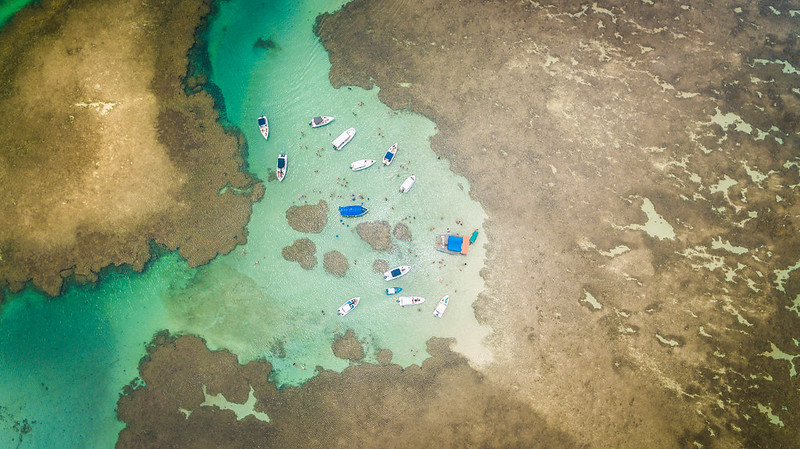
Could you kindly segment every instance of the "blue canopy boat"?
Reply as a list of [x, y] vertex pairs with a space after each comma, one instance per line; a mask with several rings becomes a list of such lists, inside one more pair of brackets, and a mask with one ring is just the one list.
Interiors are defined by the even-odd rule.
[[356, 217], [361, 216], [367, 213], [368, 209], [362, 205], [352, 205], [350, 206], [340, 206], [339, 211], [342, 217]]
[[464, 236], [449, 234], [439, 234], [436, 238], [435, 248], [440, 251], [450, 254], [456, 254], [467, 255], [469, 248], [469, 241]]

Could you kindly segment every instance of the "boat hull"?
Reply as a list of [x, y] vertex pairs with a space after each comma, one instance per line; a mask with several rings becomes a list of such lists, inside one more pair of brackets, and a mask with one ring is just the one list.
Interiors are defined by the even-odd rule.
[[338, 316], [344, 316], [348, 314], [357, 307], [360, 301], [360, 297], [356, 297], [349, 300], [337, 309]]
[[406, 193], [411, 189], [414, 184], [416, 179], [415, 175], [411, 175], [403, 182], [399, 190], [402, 193]]
[[286, 175], [288, 160], [286, 154], [282, 154], [278, 156], [278, 161], [276, 167], [276, 175], [279, 182], [282, 182]]
[[389, 148], [383, 159], [383, 164], [387, 166], [390, 165], [394, 158], [398, 149], [398, 144], [396, 143]]
[[332, 143], [335, 150], [341, 150], [345, 145], [351, 141], [354, 136], [356, 132], [354, 128], [349, 128], [336, 138]]
[[367, 213], [369, 209], [363, 206], [359, 205], [354, 205], [352, 206], [340, 206], [339, 209], [340, 215], [343, 217], [358, 217], [363, 215]]
[[384, 272], [384, 277], [386, 281], [390, 281], [398, 278], [403, 276], [409, 272], [410, 272], [411, 268], [410, 266], [400, 266], [391, 270]]
[[350, 168], [354, 171], [358, 171], [363, 170], [370, 167], [376, 162], [375, 160], [367, 159], [363, 159], [361, 160], [355, 161], [351, 164]]
[[312, 119], [309, 123], [309, 124], [312, 128], [316, 128], [324, 126], [332, 122], [335, 118], [336, 117], [324, 116], [313, 117]]
[[269, 126], [267, 117], [263, 115], [258, 118], [258, 121], [259, 129], [263, 137], [267, 140], [269, 136]]
[[418, 305], [425, 302], [425, 298], [420, 297], [416, 296], [400, 296], [396, 301], [401, 307]]
[[386, 295], [393, 295], [398, 293], [402, 291], [402, 288], [398, 287], [391, 287], [386, 289]]
[[441, 298], [434, 311], [433, 312], [434, 317], [439, 318], [441, 318], [443, 314], [444, 314], [448, 304], [449, 300], [449, 296], [445, 294], [445, 296]]
[[435, 249], [442, 252], [455, 255], [467, 255], [469, 250], [469, 241], [466, 237], [454, 234], [440, 234], [436, 236]]

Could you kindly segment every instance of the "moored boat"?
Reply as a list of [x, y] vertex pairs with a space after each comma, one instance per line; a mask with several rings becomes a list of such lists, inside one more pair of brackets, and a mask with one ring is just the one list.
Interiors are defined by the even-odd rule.
[[436, 238], [435, 248], [440, 251], [450, 254], [456, 254], [467, 255], [469, 248], [469, 240], [462, 236], [453, 234], [439, 234]]
[[417, 305], [425, 302], [425, 298], [420, 297], [416, 296], [400, 296], [396, 301], [399, 305], [403, 307], [413, 305]]
[[402, 193], [405, 193], [409, 191], [414, 184], [416, 179], [415, 175], [411, 175], [402, 183], [400, 189], [398, 190]]
[[449, 301], [449, 297], [450, 296], [446, 295], [445, 296], [441, 298], [434, 311], [433, 312], [434, 317], [439, 318], [441, 318], [445, 311], [447, 307]]
[[470, 244], [474, 244], [478, 236], [478, 230], [476, 229], [472, 234], [469, 240]]
[[286, 174], [288, 159], [286, 153], [281, 153], [278, 157], [276, 167], [276, 175], [279, 182], [283, 180]]
[[268, 139], [269, 133], [269, 127], [267, 118], [264, 114], [258, 118], [258, 123], [259, 129], [262, 135], [265, 139]]
[[356, 132], [355, 128], [351, 128], [347, 129], [332, 142], [335, 150], [341, 150], [345, 145], [351, 141], [354, 136]]
[[353, 205], [349, 206], [340, 206], [339, 209], [340, 215], [343, 217], [357, 217], [366, 214], [368, 211], [368, 209], [362, 205]]
[[399, 287], [390, 287], [386, 289], [386, 295], [393, 295], [399, 293], [403, 289]]
[[342, 305], [338, 309], [338, 316], [344, 316], [351, 312], [355, 307], [357, 307], [360, 301], [360, 297], [356, 297], [349, 300]]
[[387, 282], [405, 275], [411, 270], [411, 266], [399, 266], [391, 270], [384, 272], [384, 277]]
[[383, 164], [387, 166], [391, 164], [398, 149], [398, 143], [394, 143], [389, 149], [386, 153], [383, 159]]
[[313, 117], [309, 124], [312, 128], [316, 128], [319, 127], [324, 126], [332, 122], [335, 118], [336, 117], [326, 116], [315, 116], [317, 117]]
[[371, 159], [361, 159], [363, 160], [354, 161], [350, 166], [351, 170], [356, 171], [362, 170], [368, 168], [373, 165], [376, 161]]

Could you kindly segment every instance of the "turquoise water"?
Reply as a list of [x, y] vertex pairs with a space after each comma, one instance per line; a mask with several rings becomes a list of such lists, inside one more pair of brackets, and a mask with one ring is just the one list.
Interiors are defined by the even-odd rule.
[[2, 0], [0, 3], [0, 27], [13, 17], [14, 14], [22, 8], [29, 3], [32, 3], [37, 0]]
[[[0, 446], [39, 447], [50, 447], [53, 441], [73, 442], [66, 446], [111, 447], [123, 425], [115, 419], [114, 407], [120, 390], [137, 376], [137, 364], [154, 333], [162, 329], [203, 336], [212, 348], [226, 348], [238, 354], [242, 362], [265, 357], [275, 368], [271, 378], [280, 385], [298, 385], [313, 375], [315, 365], [341, 371], [349, 362], [334, 357], [330, 349], [334, 336], [352, 328], [365, 343], [368, 361], [374, 361], [377, 349], [392, 349], [395, 363], [407, 366], [425, 359], [425, 342], [432, 336], [457, 337], [457, 348], [477, 364], [489, 359], [489, 351], [480, 343], [489, 330], [476, 324], [471, 305], [484, 285], [479, 275], [485, 255], [482, 235], [467, 257], [445, 255], [433, 249], [434, 236], [448, 227], [468, 234], [486, 218], [479, 204], [470, 199], [468, 182], [450, 171], [447, 161], [439, 160], [430, 149], [429, 138], [436, 133], [435, 124], [416, 114], [392, 111], [377, 100], [377, 89], [332, 88], [328, 80], [329, 60], [312, 29], [316, 15], [339, 8], [343, 1], [254, 4], [245, 0], [224, 1], [209, 30], [209, 48], [214, 80], [225, 97], [228, 119], [243, 130], [249, 143], [249, 167], [262, 179], [269, 179], [279, 152], [285, 151], [290, 159], [287, 177], [282, 183], [268, 181], [264, 199], [253, 208], [247, 245], [194, 270], [176, 255], [162, 256], [142, 273], [110, 271], [94, 286], [70, 286], [61, 297], [48, 301], [29, 289], [12, 296], [0, 313]], [[412, 232], [413, 242], [395, 241], [395, 250], [376, 253], [354, 233], [357, 222], [375, 220], [405, 223]], [[302, 234], [290, 228], [284, 214], [291, 205], [315, 204], [322, 198], [330, 207], [328, 224], [321, 234]], [[318, 264], [310, 271], [283, 259], [280, 250], [303, 236], [316, 243]], [[322, 265], [322, 254], [336, 249], [346, 256], [351, 266], [343, 279], [326, 273]], [[379, 160], [394, 141], [401, 147], [390, 168], [379, 164], [355, 174], [348, 168], [351, 161], [366, 158]], [[391, 266], [406, 264], [413, 266], [411, 274], [389, 284], [371, 267], [376, 259], [386, 259]], [[402, 309], [383, 292], [387, 286], [402, 286], [405, 293], [426, 297], [426, 304]], [[340, 221], [336, 206], [363, 203], [371, 210], [365, 217]], [[340, 152], [332, 150], [331, 140], [351, 125], [358, 130], [354, 140]], [[344, 318], [336, 317], [336, 308], [354, 295], [363, 298], [358, 308]], [[338, 118], [329, 126], [313, 130], [306, 124], [313, 115], [333, 115]], [[443, 319], [431, 316], [438, 299], [447, 293], [452, 299]], [[255, 119], [265, 112], [272, 128], [268, 142], [258, 132]], [[413, 172], [418, 181], [409, 193], [400, 195], [398, 187]], [[275, 45], [268, 50], [253, 45], [259, 39], [272, 39]], [[21, 434], [23, 419], [32, 431]]]

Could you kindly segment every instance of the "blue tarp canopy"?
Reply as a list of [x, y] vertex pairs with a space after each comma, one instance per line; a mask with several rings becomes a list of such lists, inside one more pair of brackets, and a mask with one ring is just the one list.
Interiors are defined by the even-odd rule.
[[366, 208], [360, 205], [354, 205], [350, 206], [340, 206], [339, 209], [341, 215], [346, 217], [349, 216], [360, 216], [366, 212]]
[[389, 152], [387, 152], [385, 156], [386, 159], [391, 161], [394, 155], [393, 153]]
[[258, 124], [259, 126], [267, 124], [266, 123], [266, 119], [264, 118], [258, 118]]
[[463, 237], [449, 236], [448, 239], [447, 249], [450, 251], [461, 252], [463, 241]]
[[283, 158], [279, 158], [277, 163], [277, 167], [280, 168], [284, 168], [285, 164], [285, 159]]

